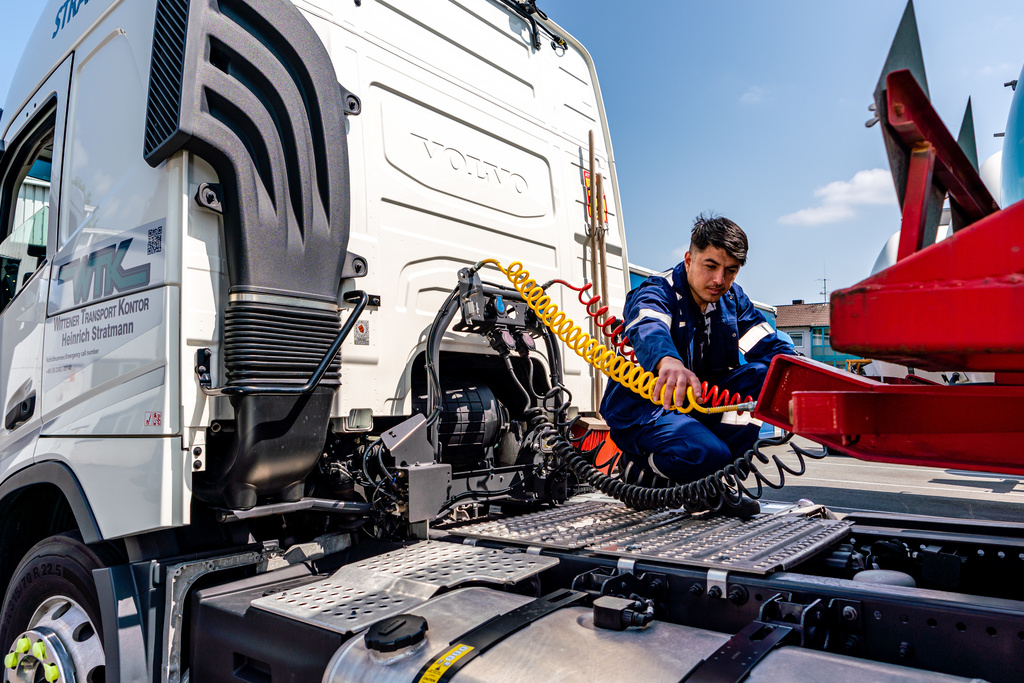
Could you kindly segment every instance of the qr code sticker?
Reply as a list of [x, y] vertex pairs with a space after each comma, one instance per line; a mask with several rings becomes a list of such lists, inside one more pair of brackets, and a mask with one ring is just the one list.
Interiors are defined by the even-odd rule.
[[148, 230], [148, 239], [147, 256], [162, 252], [162, 226]]

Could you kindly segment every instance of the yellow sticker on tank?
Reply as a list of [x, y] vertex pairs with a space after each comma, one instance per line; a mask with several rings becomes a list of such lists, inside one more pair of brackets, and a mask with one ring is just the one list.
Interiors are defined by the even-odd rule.
[[474, 649], [472, 646], [460, 644], [454, 647], [437, 659], [424, 673], [419, 679], [417, 683], [438, 683], [447, 670], [457, 662], [461, 658]]

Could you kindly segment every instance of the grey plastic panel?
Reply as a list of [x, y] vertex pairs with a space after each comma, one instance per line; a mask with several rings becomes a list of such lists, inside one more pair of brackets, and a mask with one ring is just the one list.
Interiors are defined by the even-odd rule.
[[851, 526], [850, 522], [805, 517], [797, 514], [761, 515], [746, 521], [710, 514], [693, 516], [681, 511], [636, 511], [616, 503], [586, 502], [498, 521], [489, 521], [452, 530], [452, 535], [563, 549], [586, 549], [597, 553], [685, 565], [766, 574], [776, 570], [789, 568], [843, 537]]

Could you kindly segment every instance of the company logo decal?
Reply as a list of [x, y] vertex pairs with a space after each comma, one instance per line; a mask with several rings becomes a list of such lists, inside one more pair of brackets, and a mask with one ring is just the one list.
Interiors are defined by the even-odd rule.
[[58, 7], [55, 19], [55, 30], [50, 39], [55, 38], [58, 34], [77, 13], [82, 6], [88, 4], [89, 0], [66, 0], [63, 4]]
[[521, 174], [515, 173], [483, 159], [460, 151], [435, 140], [410, 132], [413, 137], [421, 141], [428, 157], [440, 166], [449, 168], [453, 171], [464, 173], [484, 182], [512, 189], [519, 194], [525, 194], [529, 188], [527, 181]]
[[57, 280], [59, 284], [72, 283], [75, 304], [110, 296], [116, 292], [127, 292], [150, 285], [150, 263], [126, 269], [122, 267], [122, 263], [132, 243], [132, 237], [122, 241], [116, 246], [108, 246], [59, 266]]

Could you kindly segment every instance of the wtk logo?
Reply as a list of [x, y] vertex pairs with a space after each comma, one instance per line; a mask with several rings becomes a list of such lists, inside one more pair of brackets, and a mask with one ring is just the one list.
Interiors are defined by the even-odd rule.
[[[109, 296], [115, 292], [125, 292], [143, 287], [150, 283], [150, 265], [146, 264], [127, 269], [123, 268], [121, 264], [132, 242], [132, 238], [127, 238], [117, 245], [102, 248], [86, 256], [81, 257], [59, 266], [57, 277], [58, 284], [70, 283], [73, 285], [74, 301], [76, 305], [87, 301]], [[90, 297], [90, 286], [93, 292]]]

